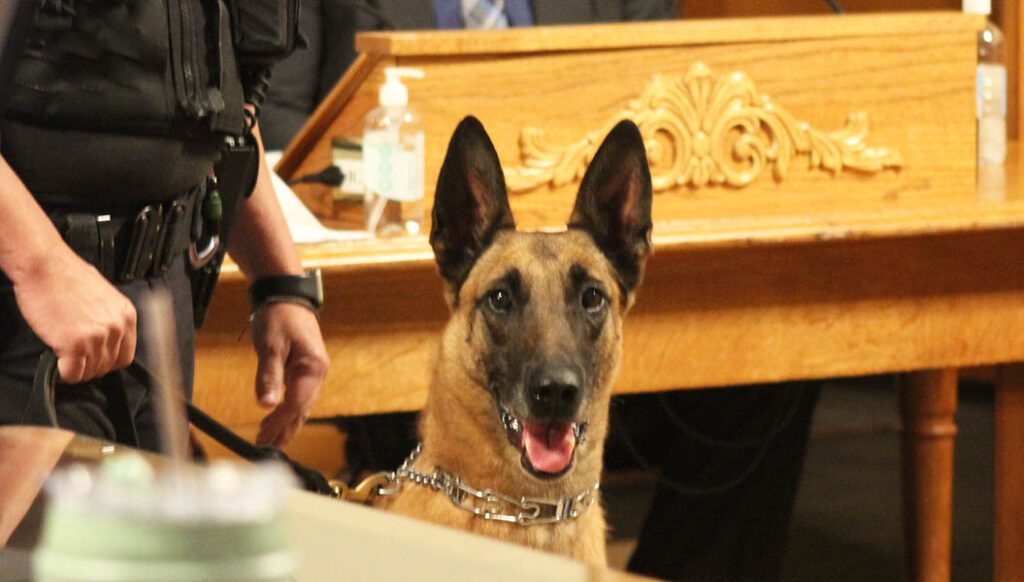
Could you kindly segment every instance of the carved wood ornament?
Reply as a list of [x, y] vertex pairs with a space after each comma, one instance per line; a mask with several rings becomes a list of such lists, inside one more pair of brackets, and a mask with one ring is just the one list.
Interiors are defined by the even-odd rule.
[[632, 119], [639, 127], [646, 143], [655, 192], [683, 186], [694, 188], [720, 184], [742, 189], [771, 167], [774, 180], [782, 182], [795, 156], [808, 155], [809, 167], [832, 171], [854, 171], [871, 174], [903, 167], [902, 155], [892, 149], [869, 146], [866, 142], [868, 131], [867, 114], [862, 112], [850, 114], [842, 129], [826, 133], [798, 120], [765, 95], [759, 95], [752, 80], [741, 71], [716, 78], [708, 66], [697, 62], [683, 78], [655, 76], [641, 95], [602, 128], [567, 146], [559, 147], [548, 143], [541, 128], [524, 127], [519, 140], [522, 166], [504, 169], [509, 192], [524, 193], [546, 185], [557, 187], [580, 180], [604, 136], [622, 118]]

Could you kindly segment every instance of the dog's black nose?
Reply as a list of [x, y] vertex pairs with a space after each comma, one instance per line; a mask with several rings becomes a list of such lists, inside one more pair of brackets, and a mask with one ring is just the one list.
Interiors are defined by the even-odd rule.
[[529, 409], [532, 417], [537, 420], [550, 421], [562, 420], [571, 421], [576, 413], [581, 399], [581, 393], [580, 386], [582, 382], [580, 373], [570, 366], [548, 366], [539, 368], [532, 373], [529, 379], [527, 391]]

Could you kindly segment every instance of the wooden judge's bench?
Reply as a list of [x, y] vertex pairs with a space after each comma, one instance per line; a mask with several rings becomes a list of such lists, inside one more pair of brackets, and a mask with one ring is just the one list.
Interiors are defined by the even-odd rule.
[[[409, 84], [411, 102], [425, 118], [428, 204], [450, 133], [465, 114], [482, 119], [504, 162], [512, 206], [521, 229], [565, 224], [582, 173], [606, 131], [623, 116], [636, 120], [647, 142], [654, 183], [655, 252], [626, 327], [624, 359], [615, 390], [627, 393], [901, 372], [908, 561], [913, 580], [948, 580], [951, 536], [952, 465], [957, 368], [1000, 364], [1004, 373], [997, 395], [995, 572], [998, 581], [1024, 580], [1024, 366], [1024, 244], [1024, 156], [1014, 144], [1006, 168], [976, 176], [974, 103], [976, 38], [982, 19], [951, 12], [909, 14], [719, 20], [525, 29], [494, 32], [373, 33], [359, 36], [357, 61], [290, 147], [277, 169], [286, 178], [316, 172], [331, 162], [333, 139], [358, 137], [388, 65], [420, 67], [427, 77]], [[313, 415], [347, 415], [418, 409], [424, 401], [436, 341], [447, 314], [426, 238], [307, 245], [301, 249], [305, 265], [324, 269], [327, 302], [321, 320], [333, 366]], [[256, 357], [238, 334], [248, 314], [244, 280], [230, 268], [222, 277], [206, 327], [198, 337], [197, 402], [233, 426], [255, 425], [263, 414], [251, 397]], [[329, 190], [303, 185], [298, 195], [327, 222], [345, 221], [346, 211]]]

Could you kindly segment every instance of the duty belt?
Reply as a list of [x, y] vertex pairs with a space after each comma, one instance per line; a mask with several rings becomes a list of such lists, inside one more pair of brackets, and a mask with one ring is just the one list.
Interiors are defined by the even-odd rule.
[[82, 212], [51, 212], [51, 217], [67, 243], [78, 255], [95, 266], [105, 278], [115, 283], [126, 283], [163, 274], [168, 270], [176, 257], [181, 256], [188, 248], [197, 228], [192, 224], [204, 189], [198, 188], [183, 196], [168, 202], [150, 204], [133, 213], [98, 214]]

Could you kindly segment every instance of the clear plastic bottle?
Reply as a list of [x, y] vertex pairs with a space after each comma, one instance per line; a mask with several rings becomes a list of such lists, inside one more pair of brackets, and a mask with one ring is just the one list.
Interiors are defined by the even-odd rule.
[[382, 237], [420, 234], [424, 216], [424, 130], [420, 117], [409, 105], [408, 91], [400, 77], [423, 78], [423, 72], [414, 69], [386, 68], [386, 81], [380, 90], [379, 106], [366, 115], [363, 139], [364, 174], [366, 186], [364, 206], [367, 229]]
[[[978, 64], [976, 81], [978, 164], [1002, 165], [1005, 161], [1007, 145], [1006, 113], [1007, 103], [1007, 75], [1004, 58], [1004, 36], [1000, 29], [989, 20], [978, 36]], [[968, 13], [989, 15], [991, 11], [991, 0], [963, 0], [964, 11]]]

